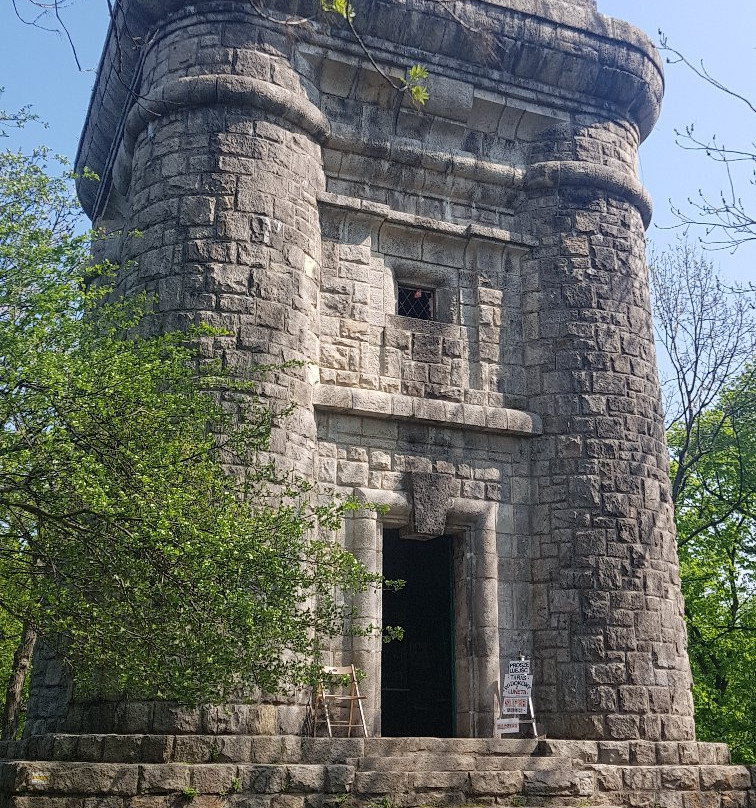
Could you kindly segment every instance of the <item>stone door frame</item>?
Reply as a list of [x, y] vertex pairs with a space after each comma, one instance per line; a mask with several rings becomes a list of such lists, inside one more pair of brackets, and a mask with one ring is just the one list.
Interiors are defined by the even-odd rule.
[[[455, 619], [456, 733], [458, 737], [492, 737], [494, 711], [499, 687], [498, 560], [496, 536], [496, 503], [455, 497], [450, 501], [444, 533], [461, 542], [461, 551], [455, 550], [455, 570], [458, 569], [457, 558], [461, 559], [462, 581], [455, 580]], [[382, 528], [405, 529], [411, 524], [412, 508], [410, 497], [403, 493], [360, 488], [355, 492], [361, 500], [389, 508], [385, 515], [366, 510], [346, 520], [346, 547], [372, 571], [382, 572]], [[381, 632], [373, 632], [369, 636], [351, 638], [351, 661], [367, 675], [361, 686], [369, 729], [372, 735], [380, 735]], [[381, 626], [382, 592], [370, 591], [356, 597], [354, 604], [361, 615], [360, 626]]]

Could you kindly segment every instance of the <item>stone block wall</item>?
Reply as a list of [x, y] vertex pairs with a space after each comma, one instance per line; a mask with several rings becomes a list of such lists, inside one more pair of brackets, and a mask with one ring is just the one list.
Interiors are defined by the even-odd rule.
[[756, 768], [729, 765], [727, 748], [718, 744], [630, 742], [580, 742], [521, 740], [402, 739], [302, 739], [290, 737], [125, 735], [57, 736], [32, 744], [4, 744], [0, 766], [0, 804], [5, 808], [70, 808], [81, 805], [114, 808], [163, 808], [186, 805], [270, 808], [364, 808], [386, 803], [398, 807], [468, 805], [532, 806], [538, 808], [609, 806], [623, 808], [753, 808]]
[[[488, 228], [473, 234], [461, 225], [451, 225], [440, 232], [419, 216], [393, 216], [385, 206], [362, 204], [356, 212], [350, 209], [349, 199], [329, 194], [321, 196], [321, 217], [324, 239], [320, 326], [321, 332], [320, 383], [397, 393], [419, 399], [444, 400], [486, 406], [524, 408], [526, 403], [519, 259], [524, 250], [510, 233]], [[397, 315], [397, 285], [401, 284], [432, 289], [434, 314], [432, 321]]]
[[[675, 743], [693, 738], [692, 709], [643, 252], [651, 206], [636, 176], [636, 150], [657, 116], [662, 84], [658, 55], [639, 31], [598, 14], [593, 2], [465, 0], [450, 16], [442, 4], [420, 0], [377, 0], [360, 11], [359, 24], [382, 71], [398, 77], [414, 62], [430, 68], [430, 100], [420, 109], [391, 89], [343, 26], [318, 23], [287, 32], [239, 0], [124, 0], [124, 18], [139, 43], [121, 62], [142, 100], [125, 108], [106, 56], [77, 161], [104, 176], [100, 191], [82, 179], [79, 192], [91, 215], [114, 234], [103, 248], [120, 266], [119, 289], [157, 292], [157, 309], [147, 327], [165, 330], [204, 320], [230, 332], [211, 348], [236, 367], [295, 359], [306, 364], [276, 372], [261, 388], [275, 406], [294, 402], [296, 411], [274, 435], [271, 451], [281, 464], [329, 489], [388, 506], [386, 516], [362, 515], [345, 524], [343, 540], [371, 570], [381, 571], [383, 527], [402, 531], [409, 541], [447, 534], [455, 547], [456, 732], [462, 735], [491, 735], [495, 695], [508, 659], [527, 653], [535, 660], [537, 714], [551, 736]], [[378, 637], [336, 642], [333, 660], [350, 659], [366, 671], [366, 705], [373, 733], [380, 732], [381, 643]], [[432, 322], [400, 316], [395, 308], [399, 283], [433, 290], [437, 313]], [[298, 732], [303, 715], [296, 705], [276, 706], [275, 731]], [[381, 595], [374, 592], [357, 602], [365, 625], [381, 622]], [[33, 726], [59, 728], [66, 695], [61, 689], [61, 705]]]

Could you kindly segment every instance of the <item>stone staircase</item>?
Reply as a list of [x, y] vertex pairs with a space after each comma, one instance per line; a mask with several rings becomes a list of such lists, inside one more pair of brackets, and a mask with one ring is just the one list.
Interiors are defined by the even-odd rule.
[[756, 768], [730, 765], [726, 745], [689, 742], [592, 742], [521, 739], [445, 739], [423, 738], [321, 739], [282, 736], [214, 735], [79, 735], [59, 734], [0, 744], [0, 808], [272, 808], [421, 808], [425, 806], [543, 806], [547, 808], [706, 808], [756, 808]]
[[397, 807], [425, 805], [453, 805], [510, 800], [525, 796], [527, 789], [533, 793], [556, 789], [570, 796], [591, 796], [593, 779], [591, 774], [574, 770], [572, 758], [564, 755], [540, 756], [538, 741], [522, 739], [460, 739], [398, 738], [394, 739], [370, 739], [365, 742], [364, 756], [354, 761], [355, 771], [353, 794], [363, 801], [389, 803]]

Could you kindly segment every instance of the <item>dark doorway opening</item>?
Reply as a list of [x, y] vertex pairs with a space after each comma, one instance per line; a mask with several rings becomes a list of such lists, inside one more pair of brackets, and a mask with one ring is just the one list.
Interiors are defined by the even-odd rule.
[[453, 542], [449, 535], [430, 540], [401, 539], [397, 530], [383, 530], [383, 575], [389, 579], [400, 579], [406, 582], [401, 591], [383, 591], [383, 625], [400, 625], [404, 630], [404, 640], [384, 643], [382, 655], [381, 690], [381, 731], [383, 736], [455, 737], [454, 655]]

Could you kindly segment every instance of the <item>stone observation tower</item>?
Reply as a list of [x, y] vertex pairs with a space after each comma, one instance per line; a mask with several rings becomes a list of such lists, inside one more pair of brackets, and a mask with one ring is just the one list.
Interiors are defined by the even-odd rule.
[[[403, 643], [345, 637], [330, 661], [362, 667], [370, 738], [304, 738], [303, 705], [281, 701], [193, 709], [165, 703], [71, 703], [56, 660], [37, 657], [24, 739], [0, 744], [0, 808], [188, 808], [260, 808], [411, 808], [465, 805], [646, 808], [743, 808], [756, 805], [756, 769], [730, 765], [725, 745], [695, 742], [686, 644], [644, 255], [651, 205], [636, 175], [636, 149], [656, 121], [663, 85], [658, 55], [638, 30], [600, 15], [592, 0], [359, 0], [355, 25], [367, 51], [333, 13], [306, 25], [282, 26], [273, 9], [242, 0], [120, 0], [106, 45], [76, 165], [99, 173], [101, 182], [80, 181], [79, 194], [95, 225], [111, 233], [101, 247], [120, 267], [120, 289], [153, 291], [159, 296], [151, 327], [172, 330], [202, 320], [227, 330], [217, 347], [233, 365], [301, 359], [263, 384], [266, 397], [297, 406], [271, 447], [283, 465], [328, 488], [389, 506], [385, 514], [365, 512], [347, 521], [343, 541], [370, 568], [407, 582], [402, 592], [361, 596], [363, 620], [405, 627]], [[492, 738], [496, 698], [510, 659], [532, 659], [539, 738]], [[421, 109], [392, 87], [414, 63], [428, 67], [430, 99]], [[311, 10], [283, 0], [279, 10], [294, 16]]]
[[[243, 0], [125, 0], [108, 37], [76, 165], [97, 172], [102, 182], [81, 181], [79, 195], [94, 224], [111, 232], [107, 256], [120, 265], [119, 287], [157, 292], [156, 327], [173, 330], [201, 320], [229, 330], [220, 347], [232, 364], [303, 359], [264, 387], [267, 396], [297, 406], [272, 448], [284, 464], [321, 485], [390, 507], [349, 520], [344, 542], [369, 568], [408, 581], [403, 593], [365, 596], [359, 605], [366, 620], [405, 625], [405, 643], [383, 646], [379, 638], [344, 641], [343, 657], [364, 669], [369, 724], [374, 735], [491, 738], [495, 699], [508, 660], [524, 655], [533, 659], [535, 709], [549, 738], [677, 742], [693, 739], [692, 701], [644, 254], [651, 205], [637, 175], [636, 152], [657, 118], [663, 85], [659, 58], [647, 38], [629, 25], [600, 15], [593, 0], [367, 0], [356, 5], [355, 23], [371, 58], [335, 14], [306, 25], [282, 26]], [[416, 62], [429, 68], [429, 101], [418, 109], [377, 70], [399, 79]], [[267, 734], [301, 733], [301, 709], [283, 703], [267, 714]], [[123, 731], [123, 714], [95, 720], [72, 708], [62, 726], [79, 731]], [[54, 729], [40, 708], [56, 680], [37, 678], [32, 701], [32, 726]], [[176, 731], [201, 731], [200, 713], [175, 713]], [[141, 732], [155, 732], [158, 710], [143, 708]], [[287, 14], [307, 14], [309, 4], [278, 3]]]
[[[401, 594], [367, 597], [360, 605], [366, 619], [406, 625], [407, 638], [400, 647], [362, 638], [344, 653], [366, 672], [369, 718], [374, 734], [491, 737], [495, 694], [508, 660], [523, 654], [533, 658], [535, 708], [550, 738], [681, 740], [693, 738], [692, 702], [644, 256], [650, 202], [636, 175], [636, 151], [657, 118], [663, 83], [658, 56], [642, 33], [598, 13], [593, 0], [467, 0], [452, 7], [434, 0], [375, 0], [358, 5], [356, 23], [371, 57], [389, 76], [402, 77], [415, 62], [428, 66], [430, 100], [419, 109], [391, 87], [338, 18], [288, 28], [262, 16], [245, 0], [126, 0], [106, 44], [77, 162], [103, 179], [79, 184], [81, 200], [96, 226], [112, 231], [108, 256], [121, 266], [120, 288], [156, 291], [158, 328], [178, 328], [201, 319], [231, 332], [221, 347], [231, 363], [299, 359], [309, 364], [280, 373], [267, 395], [298, 406], [272, 447], [283, 462], [320, 484], [390, 506], [386, 516], [365, 515], [347, 524], [346, 545], [371, 568], [408, 581]], [[299, 711], [281, 705], [278, 730], [297, 733]], [[279, 4], [288, 14], [307, 13], [293, 2]]]

